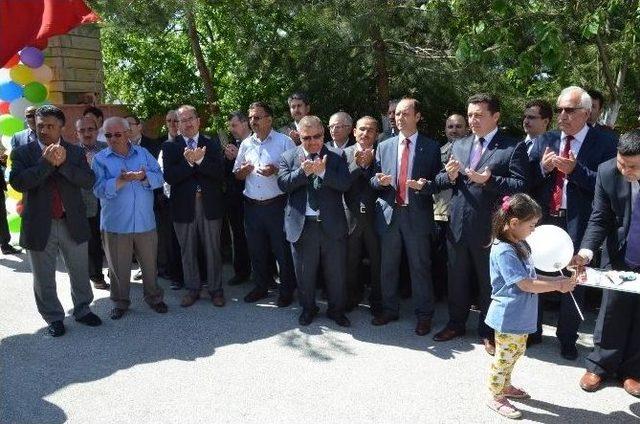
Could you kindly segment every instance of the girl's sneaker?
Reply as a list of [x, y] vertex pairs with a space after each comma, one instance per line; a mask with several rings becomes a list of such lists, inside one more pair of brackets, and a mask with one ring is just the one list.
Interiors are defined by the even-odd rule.
[[521, 417], [521, 412], [516, 408], [512, 405], [506, 397], [502, 396], [502, 397], [490, 399], [487, 404], [491, 409], [495, 411], [499, 414], [507, 418], [513, 419], [517, 419]]
[[521, 389], [517, 388], [513, 386], [509, 386], [503, 390], [503, 395], [508, 398], [517, 399], [528, 399], [531, 397], [528, 393]]

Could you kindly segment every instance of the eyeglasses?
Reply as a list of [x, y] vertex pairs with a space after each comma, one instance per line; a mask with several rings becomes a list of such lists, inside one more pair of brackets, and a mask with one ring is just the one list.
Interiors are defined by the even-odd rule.
[[322, 140], [323, 136], [323, 134], [321, 133], [316, 134], [311, 136], [302, 136], [299, 138], [303, 141], [320, 140]]
[[248, 117], [249, 121], [255, 120], [258, 121], [264, 118], [268, 117], [268, 115], [261, 116], [255, 115]]
[[195, 116], [191, 116], [187, 118], [180, 119], [179, 122], [185, 124], [183, 123], [187, 123], [198, 118]]
[[329, 125], [329, 129], [332, 130], [340, 130], [348, 126], [344, 124], [331, 124], [333, 125]]
[[531, 115], [523, 115], [523, 120], [525, 119], [529, 120], [533, 120], [542, 119], [542, 117], [541, 116]]
[[572, 114], [576, 112], [577, 110], [584, 109], [583, 107], [556, 107], [555, 109], [555, 113], [558, 114], [562, 114], [560, 113], [565, 112], [567, 114]]
[[119, 138], [123, 137], [123, 133], [117, 132], [115, 133], [106, 133], [104, 134], [105, 138], [109, 139], [112, 138]]
[[35, 116], [35, 114], [33, 113], [31, 114], [26, 114], [25, 117], [31, 119], [29, 118], [34, 118]]

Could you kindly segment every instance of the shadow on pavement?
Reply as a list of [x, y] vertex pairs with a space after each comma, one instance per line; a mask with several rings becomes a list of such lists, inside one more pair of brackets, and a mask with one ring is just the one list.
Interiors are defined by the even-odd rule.
[[536, 422], [546, 424], [566, 424], [567, 422], [612, 423], [627, 423], [636, 422], [640, 416], [638, 413], [640, 403], [635, 403], [630, 406], [632, 413], [624, 411], [616, 411], [609, 413], [601, 413], [577, 408], [565, 407], [542, 401], [533, 399], [529, 399], [513, 403], [520, 404], [535, 408], [544, 412], [525, 410], [522, 411], [522, 418]]

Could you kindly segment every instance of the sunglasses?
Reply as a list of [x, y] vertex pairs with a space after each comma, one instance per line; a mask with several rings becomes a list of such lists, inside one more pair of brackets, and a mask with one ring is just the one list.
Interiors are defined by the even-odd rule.
[[299, 138], [303, 141], [320, 140], [323, 138], [323, 134], [319, 133], [311, 136], [303, 136]]
[[105, 138], [109, 139], [112, 138], [121, 138], [123, 135], [123, 133], [115, 132], [117, 133], [106, 133], [104, 134]]
[[584, 109], [581, 107], [556, 107], [555, 109], [555, 113], [558, 114], [562, 114], [560, 113], [565, 112], [567, 114], [572, 114], [576, 112], [577, 110]]

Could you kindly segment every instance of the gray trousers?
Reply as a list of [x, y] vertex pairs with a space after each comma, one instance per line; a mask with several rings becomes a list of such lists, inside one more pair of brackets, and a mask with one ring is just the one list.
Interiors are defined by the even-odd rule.
[[89, 281], [88, 266], [88, 251], [87, 242], [79, 243], [75, 242], [69, 234], [65, 220], [52, 219], [51, 230], [45, 249], [41, 251], [27, 250], [27, 254], [30, 261], [33, 275], [34, 291], [37, 308], [44, 320], [48, 323], [65, 319], [65, 312], [57, 296], [55, 276], [57, 255], [60, 252], [66, 266], [70, 280], [72, 299], [74, 307], [73, 314], [75, 318], [80, 318], [90, 312], [89, 306], [93, 299], [93, 292]]
[[140, 233], [128, 233], [122, 234], [103, 231], [102, 235], [103, 245], [110, 272], [110, 297], [116, 308], [127, 310], [130, 304], [130, 285], [132, 261], [132, 257], [134, 253], [142, 270], [144, 301], [151, 306], [163, 301], [163, 290], [157, 286], [157, 234], [156, 230]]
[[209, 220], [205, 217], [201, 197], [195, 197], [195, 219], [189, 223], [182, 223], [174, 222], [174, 227], [177, 239], [181, 249], [183, 270], [185, 287], [190, 291], [199, 291], [201, 287], [201, 279], [198, 266], [197, 254], [198, 250], [198, 236], [203, 246], [207, 270], [207, 289], [213, 295], [222, 294], [222, 264], [220, 238], [222, 219]]

